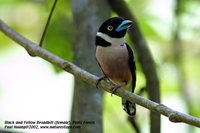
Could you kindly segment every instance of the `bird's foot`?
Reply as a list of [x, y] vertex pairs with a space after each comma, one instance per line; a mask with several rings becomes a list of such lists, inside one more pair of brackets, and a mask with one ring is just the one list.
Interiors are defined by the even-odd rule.
[[111, 95], [112, 96], [116, 91], [118, 89], [126, 85], [127, 83], [126, 82], [122, 82], [121, 84], [116, 85], [110, 89]]
[[122, 86], [117, 85], [115, 86], [110, 89], [111, 95], [111, 96], [115, 93], [117, 89], [121, 87]]
[[101, 81], [107, 78], [105, 77], [107, 76], [102, 76], [97, 80], [96, 84], [96, 88], [99, 89], [98, 86], [100, 82]]

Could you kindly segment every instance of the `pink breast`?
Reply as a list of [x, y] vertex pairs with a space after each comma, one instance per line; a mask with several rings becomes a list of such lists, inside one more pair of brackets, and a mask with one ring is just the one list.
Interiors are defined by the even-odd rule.
[[126, 81], [130, 81], [131, 75], [131, 74], [128, 63], [128, 53], [126, 47], [118, 45], [117, 46], [105, 47], [97, 47], [96, 52], [96, 56], [97, 60], [99, 63], [103, 72], [104, 72], [107, 77], [115, 83], [117, 84]]

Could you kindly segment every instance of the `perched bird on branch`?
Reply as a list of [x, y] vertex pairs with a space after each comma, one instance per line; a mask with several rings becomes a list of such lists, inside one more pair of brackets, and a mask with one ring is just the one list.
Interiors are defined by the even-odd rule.
[[[126, 43], [125, 38], [124, 38], [128, 29], [132, 24], [132, 21], [123, 19], [123, 18], [118, 17], [114, 17], [105, 21], [100, 27], [96, 35], [96, 59], [104, 74], [105, 75], [98, 79], [97, 86], [100, 81], [106, 78], [107, 78], [116, 85], [110, 90], [113, 94], [118, 88], [122, 87], [132, 92], [134, 92], [135, 87], [136, 83], [136, 75], [135, 71], [136, 69], [135, 65], [133, 52], [129, 45]], [[124, 109], [130, 116], [134, 116], [136, 113], [136, 109], [135, 104], [127, 100], [122, 98], [122, 104], [124, 108]]]

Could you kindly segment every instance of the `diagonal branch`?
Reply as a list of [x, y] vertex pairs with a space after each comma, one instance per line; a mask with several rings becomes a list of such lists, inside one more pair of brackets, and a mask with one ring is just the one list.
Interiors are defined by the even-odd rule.
[[[98, 77], [92, 74], [65, 60], [59, 57], [40, 47], [36, 44], [27, 39], [15, 31], [0, 19], [0, 31], [1, 31], [8, 37], [23, 47], [31, 54], [40, 57], [49, 62], [57, 66], [79, 78], [84, 81], [91, 85], [95, 86], [95, 85], [97, 81]], [[163, 115], [169, 117], [170, 122], [181, 122], [189, 124], [198, 127], [200, 127], [200, 118], [195, 117], [190, 115], [184, 114], [180, 112], [173, 110], [166, 106], [162, 104], [159, 104], [132, 93], [124, 89], [121, 88], [116, 91], [115, 95], [126, 98], [128, 100], [144, 107], [152, 111], [157, 112]], [[108, 92], [110, 92], [110, 88], [114, 86], [113, 85], [112, 83], [108, 81], [103, 81], [99, 83], [99, 87], [103, 89]]]

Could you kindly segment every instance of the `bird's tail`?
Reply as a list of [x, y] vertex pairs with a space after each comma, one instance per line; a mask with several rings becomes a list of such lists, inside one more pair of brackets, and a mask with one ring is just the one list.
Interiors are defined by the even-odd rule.
[[122, 98], [122, 102], [123, 108], [125, 111], [126, 112], [127, 112], [129, 116], [135, 116], [136, 112], [136, 107], [135, 103], [133, 103], [129, 101]]

